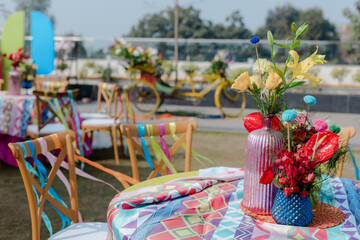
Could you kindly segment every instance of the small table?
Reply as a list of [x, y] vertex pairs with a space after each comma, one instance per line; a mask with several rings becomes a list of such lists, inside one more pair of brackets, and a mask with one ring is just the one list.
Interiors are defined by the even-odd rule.
[[[201, 181], [195, 177], [200, 172], [191, 172], [172, 175], [170, 179], [178, 179], [169, 182], [168, 176], [146, 181], [130, 188], [120, 194], [116, 195], [109, 205], [107, 217], [108, 217], [109, 235], [112, 239], [217, 239], [298, 239], [360, 239], [359, 225], [360, 221], [360, 182], [348, 179], [335, 177], [327, 180], [324, 190], [333, 192], [334, 200], [331, 204], [343, 211], [347, 217], [343, 223], [335, 227], [324, 229], [278, 225], [256, 220], [245, 214], [239, 206], [243, 196], [243, 180], [240, 173], [238, 179], [230, 181], [217, 181], [223, 177], [228, 177], [232, 174], [226, 174], [202, 177], [207, 180]], [[191, 190], [196, 185], [207, 185], [200, 191]], [[181, 195], [187, 191], [192, 192], [181, 197], [176, 197], [176, 192]]]
[[27, 95], [8, 95], [1, 91], [0, 96], [0, 159], [5, 162], [16, 167], [17, 165], [16, 161], [7, 145], [11, 142], [16, 142], [23, 141], [26, 136], [26, 129], [31, 118], [30, 114], [34, 107], [35, 96]]

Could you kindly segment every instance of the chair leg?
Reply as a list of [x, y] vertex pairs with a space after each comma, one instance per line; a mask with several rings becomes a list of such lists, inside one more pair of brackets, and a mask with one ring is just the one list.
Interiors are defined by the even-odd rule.
[[111, 129], [112, 131], [113, 145], [114, 149], [115, 161], [116, 165], [120, 165], [120, 163], [118, 153], [118, 147], [117, 140], [116, 127], [112, 127]]

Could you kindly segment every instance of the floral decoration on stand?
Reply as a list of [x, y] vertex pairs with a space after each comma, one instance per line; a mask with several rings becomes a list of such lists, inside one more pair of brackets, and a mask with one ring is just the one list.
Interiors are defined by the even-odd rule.
[[157, 49], [151, 48], [146, 49], [140, 46], [132, 46], [132, 43], [128, 43], [123, 39], [117, 40], [115, 37], [115, 45], [110, 46], [110, 54], [117, 56], [126, 60], [130, 68], [128, 69], [129, 71], [135, 69], [142, 71], [140, 72], [145, 72], [150, 74], [156, 76], [161, 68], [162, 62], [162, 56], [158, 53]]
[[68, 56], [72, 51], [75, 46], [75, 43], [69, 39], [65, 37], [60, 41], [55, 42], [55, 47], [54, 45], [56, 55], [57, 57], [60, 61], [57, 63], [56, 68], [62, 72], [66, 69], [68, 68], [67, 59], [68, 61]]
[[227, 78], [226, 73], [226, 72], [228, 68], [228, 64], [230, 61], [231, 60], [227, 59], [227, 52], [224, 50], [220, 50], [214, 57], [211, 62], [211, 65], [205, 71], [205, 72], [204, 76], [210, 79], [210, 80], [215, 79], [216, 79], [220, 76], [222, 78]]

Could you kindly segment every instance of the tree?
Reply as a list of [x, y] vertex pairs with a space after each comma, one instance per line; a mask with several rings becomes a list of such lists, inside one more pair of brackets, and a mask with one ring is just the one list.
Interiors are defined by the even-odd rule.
[[[174, 11], [171, 7], [158, 13], [145, 15], [145, 17], [141, 19], [137, 25], [132, 27], [130, 33], [126, 36], [131, 37], [147, 37], [170, 38], [174, 38]], [[200, 11], [195, 9], [191, 6], [187, 8], [179, 7], [179, 30], [178, 28], [180, 38], [206, 38], [213, 37], [211, 33], [211, 22], [207, 21], [203, 21], [200, 17]]]
[[[239, 11], [236, 11], [226, 18], [227, 25], [221, 24], [214, 24], [210, 21], [204, 20], [200, 17], [200, 11], [191, 6], [186, 8], [179, 7], [179, 25], [178, 32], [179, 38], [203, 38], [207, 39], [211, 38], [224, 39], [242, 39], [251, 37], [251, 33], [245, 26]], [[138, 24], [132, 27], [130, 32], [126, 37], [147, 37], [170, 38], [174, 38], [174, 9], [170, 8], [154, 14], [149, 14], [139, 21]], [[207, 60], [212, 59], [219, 49], [225, 47], [218, 44], [213, 44], [207, 45], [195, 43], [193, 44], [180, 45], [180, 54], [179, 59], [186, 59], [189, 55], [192, 59], [201, 60]], [[172, 52], [172, 48], [166, 44], [162, 43], [158, 47], [159, 51], [163, 54], [164, 58], [171, 58]], [[246, 59], [248, 56], [241, 47], [229, 47], [229, 50], [235, 55], [234, 58], [239, 57]]]
[[[338, 40], [339, 38], [334, 24], [330, 23], [327, 19], [324, 18], [322, 10], [318, 8], [314, 8], [303, 10], [296, 9], [291, 4], [287, 4], [275, 8], [275, 10], [269, 10], [266, 20], [265, 25], [261, 27], [257, 30], [257, 35], [262, 38], [266, 38], [267, 32], [269, 30], [271, 31], [276, 39], [284, 39], [292, 33], [291, 26], [292, 22], [294, 22], [299, 26], [305, 22], [309, 24], [309, 28], [303, 38], [307, 40]], [[336, 46], [323, 46], [322, 53], [327, 55], [327, 59], [334, 61], [337, 59], [337, 50]], [[308, 55], [315, 51], [316, 45], [311, 47], [307, 47], [299, 50], [301, 54]], [[288, 56], [287, 54], [279, 50], [278, 55]]]
[[[352, 12], [350, 9], [346, 8], [343, 12], [344, 16], [348, 18], [351, 21], [352, 25], [353, 40], [356, 41], [360, 41], [360, 0], [358, 0], [355, 4], [357, 12], [357, 13]], [[346, 54], [350, 57], [350, 61], [354, 63], [360, 63], [360, 46], [349, 45], [345, 47]]]
[[274, 10], [269, 10], [268, 15], [266, 19], [265, 25], [261, 27], [257, 30], [257, 34], [262, 37], [266, 37], [267, 30], [270, 30], [277, 39], [282, 39], [288, 36], [288, 33], [291, 32], [291, 25], [293, 21], [299, 26], [305, 22], [309, 24], [309, 28], [307, 32], [304, 36], [305, 39], [310, 40], [338, 40], [339, 38], [336, 31], [335, 25], [331, 23], [326, 19], [324, 18], [322, 10], [318, 8], [313, 8], [305, 10], [299, 10], [295, 8], [289, 4], [285, 4], [284, 6], [278, 7]]

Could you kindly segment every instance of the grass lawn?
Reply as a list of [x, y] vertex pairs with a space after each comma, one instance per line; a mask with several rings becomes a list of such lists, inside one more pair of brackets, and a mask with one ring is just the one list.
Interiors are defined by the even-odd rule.
[[[18, 169], [5, 164], [0, 167], [0, 239], [31, 239], [31, 227], [30, 216], [27, 199], [23, 182]], [[204, 132], [198, 131], [194, 133], [193, 142], [193, 150], [213, 160], [216, 166], [244, 167], [244, 153], [247, 134]], [[113, 189], [101, 183], [78, 177], [79, 206], [84, 221], [99, 221], [106, 222], [106, 215], [108, 204], [116, 193]], [[115, 166], [112, 147], [111, 149], [96, 150], [88, 158], [92, 160], [97, 161], [109, 168], [131, 175], [130, 159], [126, 157], [121, 157], [121, 162], [120, 166]], [[85, 166], [85, 171], [90, 174], [112, 184], [121, 191], [123, 189], [121, 185], [116, 179], [89, 166]], [[58, 231], [61, 225], [60, 218], [48, 207], [44, 209], [53, 222], [54, 232]], [[181, 172], [183, 168], [181, 159], [184, 159], [184, 151], [180, 150], [172, 159], [176, 168]], [[354, 170], [349, 160], [345, 165], [343, 176], [349, 178], [355, 179]], [[150, 172], [145, 161], [141, 159], [139, 163], [139, 171], [143, 181], [146, 178], [146, 174]], [[196, 170], [212, 166], [209, 164], [202, 165], [193, 159], [192, 162], [192, 170]], [[65, 189], [58, 189], [63, 184], [57, 181], [54, 187], [60, 196], [65, 196]], [[41, 228], [41, 235], [42, 239], [46, 239], [49, 235], [44, 224]], [[353, 152], [356, 159], [360, 159], [360, 152]], [[65, 197], [61, 198], [66, 201]]]

